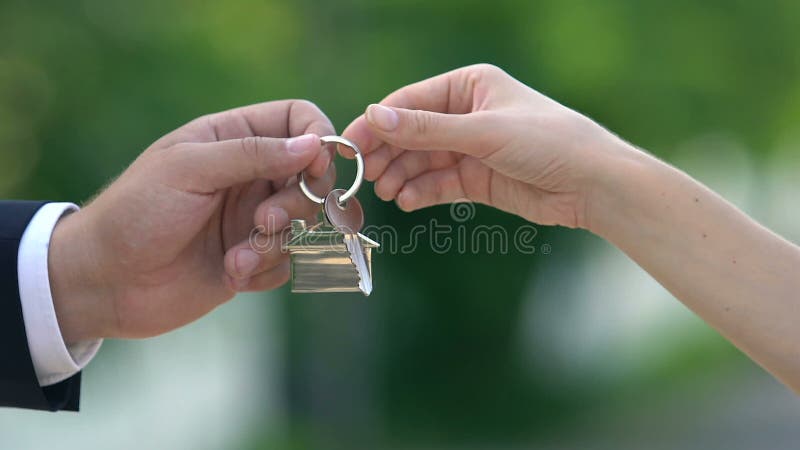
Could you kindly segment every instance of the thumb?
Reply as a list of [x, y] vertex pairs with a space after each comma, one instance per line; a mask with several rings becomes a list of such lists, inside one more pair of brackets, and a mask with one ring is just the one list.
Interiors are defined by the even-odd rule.
[[478, 141], [475, 137], [475, 129], [472, 123], [471, 116], [466, 114], [446, 114], [420, 110], [415, 110], [372, 104], [366, 109], [365, 118], [372, 131], [383, 141], [400, 148], [411, 150], [447, 150], [470, 154], [474, 154], [479, 151]]
[[307, 134], [289, 139], [255, 136], [208, 143], [188, 143], [175, 146], [173, 163], [169, 170], [183, 183], [205, 191], [212, 191], [259, 179], [278, 180], [292, 177], [304, 170], [322, 151], [320, 139], [316, 134]]

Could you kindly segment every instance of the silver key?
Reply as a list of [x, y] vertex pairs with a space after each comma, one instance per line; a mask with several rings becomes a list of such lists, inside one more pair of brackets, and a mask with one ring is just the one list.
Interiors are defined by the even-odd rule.
[[364, 213], [359, 201], [354, 196], [342, 204], [338, 203], [340, 198], [346, 191], [342, 189], [334, 189], [325, 198], [323, 208], [326, 219], [343, 235], [344, 243], [350, 255], [350, 259], [355, 267], [359, 277], [359, 287], [366, 296], [370, 295], [372, 288], [371, 272], [364, 254], [364, 250], [359, 232], [364, 223]]

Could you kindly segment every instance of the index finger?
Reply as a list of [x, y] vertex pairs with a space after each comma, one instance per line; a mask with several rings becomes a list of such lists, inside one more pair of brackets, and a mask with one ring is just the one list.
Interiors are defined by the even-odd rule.
[[335, 131], [329, 119], [316, 105], [306, 100], [279, 100], [245, 106], [202, 116], [167, 134], [157, 141], [154, 146], [167, 147], [180, 143], [194, 143], [213, 142], [255, 136], [284, 138], [313, 133], [322, 136], [331, 134]]
[[[181, 143], [203, 143], [233, 140], [256, 136], [278, 138], [284, 138], [310, 134], [321, 136], [335, 134], [334, 128], [327, 116], [312, 102], [305, 100], [280, 100], [256, 104], [232, 109], [200, 117], [164, 136], [153, 144], [152, 148], [165, 148]], [[308, 168], [310, 175], [317, 177], [322, 176], [330, 163], [331, 157], [330, 151], [322, 151], [312, 162]]]
[[[381, 101], [381, 105], [443, 113], [462, 114], [471, 112], [473, 108], [473, 95], [474, 79], [471, 75], [470, 67], [465, 67], [448, 72], [411, 84], [397, 90], [390, 94]], [[364, 154], [368, 154], [380, 147], [383, 142], [373, 135], [363, 114], [352, 122], [341, 135], [357, 143]]]

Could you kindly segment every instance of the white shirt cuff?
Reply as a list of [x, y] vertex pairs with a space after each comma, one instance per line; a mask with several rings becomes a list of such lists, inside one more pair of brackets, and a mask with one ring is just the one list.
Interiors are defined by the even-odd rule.
[[47, 203], [40, 208], [31, 220], [21, 238], [18, 254], [18, 283], [24, 322], [30, 352], [34, 367], [40, 386], [51, 385], [69, 378], [84, 368], [95, 355], [102, 343], [102, 339], [82, 342], [67, 346], [63, 340], [55, 312], [49, 281], [48, 262], [48, 254], [50, 238], [57, 222], [64, 215], [78, 210], [77, 205], [70, 203]]

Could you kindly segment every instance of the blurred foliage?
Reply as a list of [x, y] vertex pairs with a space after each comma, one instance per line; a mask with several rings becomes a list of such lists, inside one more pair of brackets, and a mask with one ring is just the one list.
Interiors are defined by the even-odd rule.
[[[790, 0], [762, 2], [731, 0], [641, 2], [633, 0], [486, 1], [456, 0], [428, 2], [408, 0], [276, 1], [86, 0], [75, 2], [2, 0], [0, 9], [0, 188], [4, 196], [78, 201], [89, 198], [159, 136], [202, 114], [271, 99], [298, 97], [315, 101], [341, 130], [368, 105], [402, 85], [471, 63], [494, 62], [525, 83], [590, 116], [631, 141], [667, 159], [677, 143], [708, 132], [725, 132], [742, 141], [758, 161], [787, 136], [797, 134], [800, 106], [800, 3]], [[559, 429], [588, 414], [606, 414], [668, 391], [670, 387], [710, 368], [750, 363], [714, 334], [687, 343], [685, 351], [654, 364], [651, 374], [610, 386], [558, 385], [521, 367], [515, 332], [524, 289], [545, 258], [520, 255], [439, 255], [426, 248], [409, 255], [376, 255], [376, 293], [368, 300], [342, 295], [290, 299], [287, 387], [289, 391], [290, 442], [386, 442], [514, 440]], [[434, 217], [447, 221], [447, 206], [409, 214], [376, 200], [367, 188], [360, 194], [370, 224], [393, 224], [403, 232]], [[580, 232], [540, 228], [540, 240], [579, 259], [588, 239]], [[522, 220], [479, 207], [475, 223], [496, 223], [512, 229]], [[285, 441], [257, 436], [242, 438], [256, 446]], [[340, 179], [349, 180], [354, 169], [340, 162]]]

